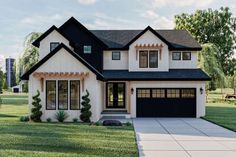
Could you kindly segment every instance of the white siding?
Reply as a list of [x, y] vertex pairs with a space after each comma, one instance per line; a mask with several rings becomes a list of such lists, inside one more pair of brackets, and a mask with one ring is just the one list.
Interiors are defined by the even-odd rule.
[[[169, 69], [169, 53], [168, 46], [162, 41], [158, 38], [152, 32], [148, 31], [145, 33], [139, 38], [129, 46], [129, 71], [168, 71]], [[161, 44], [164, 46], [162, 50], [161, 60], [160, 58], [160, 54], [158, 55], [159, 59], [158, 64], [158, 68], [139, 68], [139, 57], [137, 61], [136, 58], [136, 52], [135, 45], [138, 44]]]
[[50, 42], [56, 42], [63, 43], [70, 48], [71, 48], [69, 44], [69, 41], [63, 37], [60, 33], [55, 30], [53, 31], [41, 41], [40, 40], [39, 55], [39, 60], [40, 60], [47, 55], [50, 51]]
[[[132, 117], [136, 117], [136, 88], [196, 88], [196, 92], [197, 100], [196, 105], [197, 103], [197, 117], [201, 117], [205, 115], [205, 82], [203, 81], [138, 81], [132, 81], [131, 84], [131, 88], [135, 89], [134, 90], [133, 94], [131, 96], [131, 115]], [[203, 94], [200, 93], [200, 88], [203, 88], [204, 90]]]
[[[100, 119], [103, 102], [102, 93], [100, 92], [104, 89], [102, 89], [102, 84], [104, 84], [96, 79], [96, 75], [93, 73], [86, 67], [71, 55], [64, 49], [62, 49], [58, 52], [51, 58], [35, 71], [38, 72], [89, 72], [89, 77], [85, 79], [84, 84], [84, 89], [88, 89], [90, 93], [92, 118], [91, 119], [92, 121], [96, 121]], [[42, 120], [45, 122], [47, 118], [51, 118], [54, 122], [55, 120], [55, 114], [58, 110], [46, 110], [45, 95], [46, 88], [45, 87], [45, 81], [44, 84], [44, 91], [42, 92], [41, 93], [40, 97], [42, 101], [41, 103], [42, 105], [42, 113], [43, 111]], [[35, 95], [37, 90], [41, 90], [40, 84], [40, 80], [30, 75], [29, 82], [29, 103], [30, 108], [32, 107], [31, 102], [32, 104], [32, 96]], [[66, 111], [69, 115], [69, 119], [68, 117], [67, 121], [72, 121], [74, 117], [75, 118], [79, 118], [80, 112], [79, 110], [67, 110]], [[81, 96], [85, 94], [85, 90], [81, 95]], [[52, 80], [60, 80], [56, 78]]]
[[193, 69], [197, 68], [197, 62], [198, 52], [194, 51], [192, 51], [191, 54], [191, 60], [172, 60], [172, 52], [169, 52], [169, 65], [170, 69]]
[[128, 67], [128, 51], [120, 51], [120, 60], [112, 60], [112, 51], [104, 51], [103, 54], [104, 55], [103, 58], [104, 58], [103, 61], [104, 70], [112, 69], [116, 69], [118, 70], [122, 69], [122, 70], [126, 69], [127, 71]]

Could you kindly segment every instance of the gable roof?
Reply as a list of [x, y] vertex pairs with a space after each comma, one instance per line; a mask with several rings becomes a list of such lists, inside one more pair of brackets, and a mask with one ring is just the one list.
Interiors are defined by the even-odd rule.
[[32, 43], [34, 46], [39, 47], [40, 46], [40, 42], [52, 32], [55, 30], [56, 31], [59, 33], [65, 38], [70, 41], [68, 37], [54, 25], [51, 27], [38, 38]]
[[[138, 35], [146, 32], [143, 30], [91, 30], [92, 34], [93, 33], [99, 38], [107, 45], [109, 49], [128, 49], [127, 47], [125, 48], [126, 45], [132, 41], [136, 36], [136, 39]], [[152, 32], [155, 31], [160, 36], [165, 39], [168, 44], [169, 46], [170, 44], [169, 50], [193, 50], [200, 51], [201, 49], [201, 45], [185, 30], [153, 30], [152, 28]]]
[[83, 64], [90, 70], [97, 75], [97, 79], [99, 80], [103, 79], [103, 78], [102, 74], [98, 71], [92, 66], [77, 54], [75, 53], [66, 46], [65, 44], [61, 43], [60, 45], [56, 47], [53, 51], [48, 54], [36, 64], [28, 71], [21, 76], [21, 80], [27, 80], [29, 79], [29, 75], [33, 73], [36, 70], [48, 60], [53, 56], [60, 50], [63, 48], [74, 57], [77, 59]]

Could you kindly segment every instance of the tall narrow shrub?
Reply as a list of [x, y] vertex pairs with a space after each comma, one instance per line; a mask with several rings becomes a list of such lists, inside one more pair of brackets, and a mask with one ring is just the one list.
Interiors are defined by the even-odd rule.
[[33, 103], [32, 101], [33, 108], [31, 110], [31, 115], [30, 117], [32, 121], [37, 122], [41, 122], [42, 110], [41, 112], [42, 105], [40, 104], [41, 100], [39, 97], [40, 95], [40, 93], [37, 89], [37, 94], [31, 98], [33, 98]]
[[83, 97], [82, 95], [82, 99], [81, 106], [82, 104], [80, 119], [84, 122], [90, 122], [90, 118], [92, 114], [90, 110], [91, 107], [90, 102], [89, 93], [87, 89], [86, 92], [86, 93]]

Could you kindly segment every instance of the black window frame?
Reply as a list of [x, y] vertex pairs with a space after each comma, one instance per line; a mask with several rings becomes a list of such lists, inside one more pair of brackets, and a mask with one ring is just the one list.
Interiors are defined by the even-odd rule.
[[[147, 50], [140, 50], [139, 53], [139, 68], [148, 68], [149, 66], [149, 61], [148, 56], [149, 58], [149, 51]], [[140, 58], [142, 52], [143, 53], [144, 52], [147, 53], [147, 63], [145, 67], [141, 67], [141, 56]]]
[[[69, 90], [68, 81], [70, 80], [58, 80], [57, 83], [57, 88], [58, 86], [57, 91], [58, 98], [56, 99], [58, 99], [57, 104], [58, 108], [57, 106], [58, 110], [68, 110], [68, 106], [69, 106], [68, 100], [69, 96], [68, 95]], [[65, 109], [60, 109], [59, 98], [60, 98], [59, 87], [59, 82], [61, 82], [62, 81], [66, 81], [67, 83], [67, 108]]]
[[[176, 61], [180, 61], [181, 60], [181, 56], [182, 56], [180, 51], [175, 51], [173, 52], [172, 53], [172, 60]], [[174, 56], [175, 53], [178, 53], [180, 57], [179, 59], [175, 59]]]
[[[185, 51], [187, 52], [182, 52], [182, 60], [191, 60], [191, 52], [189, 51]], [[184, 59], [184, 55], [185, 53], [189, 53], [190, 58], [188, 59]]]
[[[158, 55], [159, 51], [157, 50], [149, 50], [148, 53], [148, 66], [149, 64], [148, 68], [158, 68], [158, 66], [159, 54]], [[150, 64], [150, 52], [155, 52], [157, 55], [157, 62], [156, 65], [157, 63], [156, 67], [151, 67]]]
[[[60, 45], [60, 42], [50, 42], [50, 52], [51, 52], [58, 46]], [[55, 47], [54, 48], [54, 49], [52, 49], [52, 45], [53, 45], [56, 44], [58, 45]]]
[[[46, 90], [45, 88], [46, 92], [45, 91], [46, 95], [45, 97], [46, 101], [46, 110], [56, 110], [57, 102], [56, 103], [57, 97], [56, 98], [57, 94], [56, 91], [57, 93], [57, 87], [56, 89], [57, 85], [57, 81], [55, 80], [46, 80]], [[48, 82], [55, 82], [55, 108], [51, 109], [48, 108], [47, 99], [48, 92], [47, 87]]]
[[[120, 55], [121, 57], [120, 51], [112, 51], [112, 56], [112, 60], [120, 60]], [[114, 58], [114, 56], [113, 55], [116, 53], [118, 53], [119, 58], [118, 59]]]
[[[92, 46], [91, 45], [85, 45], [83, 46], [83, 52], [84, 54], [91, 54], [92, 53]], [[85, 51], [86, 47], [90, 47], [90, 52], [89, 53], [87, 51]], [[86, 53], [85, 53], [86, 52]]]
[[[80, 101], [81, 98], [81, 89], [80, 91], [81, 87], [80, 80], [70, 80], [70, 102], [69, 107], [70, 105], [70, 110], [81, 110], [81, 104], [80, 106], [81, 100]], [[79, 83], [79, 108], [77, 109], [72, 109], [71, 106], [71, 83], [74, 81], [78, 81]]]

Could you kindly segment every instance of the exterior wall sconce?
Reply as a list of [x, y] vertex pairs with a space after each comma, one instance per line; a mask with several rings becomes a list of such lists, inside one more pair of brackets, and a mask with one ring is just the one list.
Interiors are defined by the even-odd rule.
[[200, 93], [203, 94], [203, 88], [201, 86], [200, 91]]
[[131, 88], [131, 94], [133, 94], [134, 90], [135, 89]]

